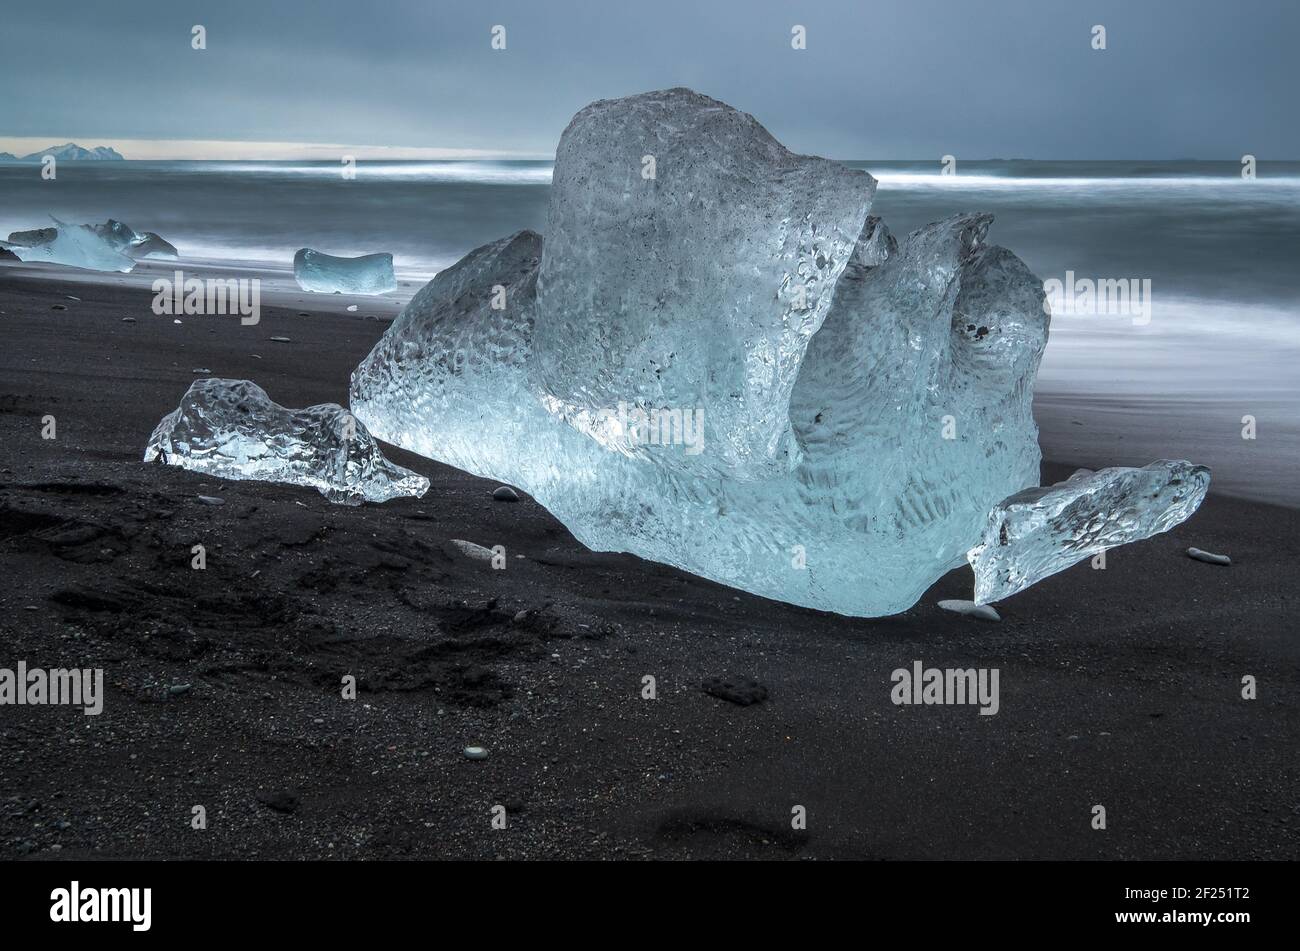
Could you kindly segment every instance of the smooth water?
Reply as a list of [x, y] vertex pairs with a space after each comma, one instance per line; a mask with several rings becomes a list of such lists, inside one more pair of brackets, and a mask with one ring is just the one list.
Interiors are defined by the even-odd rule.
[[[1150, 281], [1150, 310], [1142, 314], [1066, 315], [1057, 307], [1037, 390], [1045, 455], [1085, 465], [1144, 464], [1159, 456], [1186, 457], [1212, 466], [1216, 489], [1293, 504], [1300, 502], [1300, 347], [1300, 162], [1260, 162], [1255, 180], [1243, 180], [1238, 162], [959, 162], [954, 175], [942, 175], [936, 162], [849, 162], [880, 179], [874, 209], [897, 235], [961, 210], [995, 213], [990, 239], [1012, 249], [1044, 280], [1067, 278]], [[291, 269], [293, 254], [303, 246], [343, 256], [390, 251], [405, 295], [470, 249], [525, 227], [545, 233], [551, 164], [543, 161], [362, 162], [350, 181], [335, 162], [178, 162], [64, 163], [55, 181], [42, 181], [39, 166], [0, 165], [0, 233], [50, 225], [49, 215], [80, 223], [118, 218], [139, 231], [154, 230], [177, 246], [185, 259]], [[1257, 439], [1242, 439], [1243, 417], [1253, 417]]]

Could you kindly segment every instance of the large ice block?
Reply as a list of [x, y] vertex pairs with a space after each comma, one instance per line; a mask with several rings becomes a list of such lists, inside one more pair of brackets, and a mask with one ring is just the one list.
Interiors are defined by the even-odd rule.
[[982, 603], [1000, 600], [1104, 550], [1165, 532], [1189, 518], [1202, 503], [1211, 481], [1208, 468], [1185, 461], [1160, 460], [1142, 468], [1114, 467], [1094, 472], [1080, 471], [1065, 481], [1046, 487], [1025, 489], [1000, 502], [990, 513], [981, 543], [970, 550], [967, 557], [975, 573], [975, 601]]
[[399, 496], [422, 496], [427, 490], [429, 480], [386, 459], [365, 426], [337, 404], [321, 404], [297, 411], [275, 404], [261, 388], [247, 380], [212, 379], [194, 381], [176, 410], [164, 417], [155, 429], [144, 454], [144, 461], [176, 465], [222, 478], [279, 482], [313, 487], [332, 502], [357, 505], [364, 501], [381, 502]]
[[[995, 503], [1038, 479], [1039, 452], [1030, 407], [1033, 379], [1048, 333], [1041, 284], [1012, 253], [984, 242], [990, 216], [962, 215], [926, 226], [899, 244], [868, 210], [871, 182], [783, 152], [748, 118], [715, 101], [677, 90], [598, 105], [578, 116], [559, 152], [551, 221], [564, 238], [560, 248], [527, 231], [477, 249], [422, 288], [352, 376], [351, 407], [378, 438], [528, 491], [591, 549], [630, 552], [771, 598], [852, 615], [873, 616], [905, 610], [945, 571], [963, 563]], [[688, 432], [686, 411], [703, 412], [704, 444], [645, 436]], [[815, 317], [792, 309], [791, 284], [803, 283]], [[656, 178], [643, 186], [639, 158], [657, 150]], [[658, 430], [635, 412], [662, 411]]]
[[294, 263], [295, 279], [301, 288], [310, 292], [379, 295], [396, 289], [397, 283], [394, 272], [392, 255], [387, 253], [369, 254], [351, 258], [333, 256], [305, 247], [295, 254]]

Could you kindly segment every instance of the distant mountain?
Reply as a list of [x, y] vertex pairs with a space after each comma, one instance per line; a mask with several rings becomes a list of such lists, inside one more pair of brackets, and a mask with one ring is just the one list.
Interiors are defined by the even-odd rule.
[[53, 155], [57, 161], [123, 161], [124, 157], [114, 149], [103, 146], [87, 149], [73, 143], [54, 146], [19, 158], [9, 153], [0, 153], [0, 162], [39, 162], [47, 155]]

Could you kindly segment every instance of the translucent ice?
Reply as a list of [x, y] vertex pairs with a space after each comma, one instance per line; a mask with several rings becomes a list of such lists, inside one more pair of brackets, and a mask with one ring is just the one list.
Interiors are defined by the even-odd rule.
[[[559, 412], [582, 428], [620, 405], [704, 411], [703, 452], [663, 458], [661, 468], [722, 469], [731, 480], [763, 478], [791, 470], [799, 451], [790, 431], [787, 409], [804, 351], [828, 314], [836, 284], [861, 235], [876, 183], [871, 176], [830, 161], [789, 152], [752, 117], [690, 90], [680, 88], [594, 103], [578, 113], [561, 136], [554, 168], [546, 240], [538, 283], [533, 366]], [[623, 438], [621, 451], [642, 452]], [[592, 434], [613, 442], [614, 434]]]
[[[91, 228], [64, 223], [54, 218], [57, 227], [31, 232], [22, 232], [12, 235], [7, 247], [24, 262], [44, 262], [101, 271], [131, 272], [136, 262], [115, 244]], [[15, 236], [22, 241], [30, 239], [35, 243], [14, 243]]]
[[178, 255], [175, 247], [154, 232], [137, 233], [125, 223], [112, 219], [100, 224], [67, 225], [55, 219], [57, 226], [11, 233], [5, 245], [23, 260], [32, 261], [40, 260], [99, 270], [131, 271], [134, 261], [146, 258], [176, 259]]
[[386, 253], [372, 254], [351, 258], [333, 256], [304, 247], [295, 254], [294, 263], [295, 278], [302, 289], [313, 292], [379, 295], [396, 289], [397, 285], [393, 268], [392, 255]]
[[1184, 461], [1160, 460], [1142, 468], [1115, 467], [1093, 472], [1081, 471], [1053, 486], [1026, 489], [1000, 502], [991, 512], [981, 543], [967, 553], [975, 574], [975, 601], [982, 603], [1000, 600], [1103, 550], [1165, 532], [1190, 517], [1203, 501], [1211, 481], [1208, 468]]
[[193, 382], [177, 409], [163, 418], [152, 434], [143, 461], [157, 461], [224, 478], [279, 482], [314, 487], [332, 502], [356, 505], [364, 501], [381, 502], [399, 496], [422, 496], [428, 487], [428, 479], [388, 461], [365, 426], [336, 404], [322, 404], [295, 411], [275, 404], [261, 388], [247, 380], [205, 379]]
[[[873, 180], [825, 161], [791, 155], [747, 116], [687, 90], [673, 90], [593, 105], [577, 116], [559, 144], [547, 242], [525, 231], [477, 249], [422, 288], [352, 376], [351, 406], [377, 437], [528, 492], [592, 549], [633, 552], [764, 596], [848, 614], [871, 616], [906, 610], [941, 574], [963, 562], [995, 503], [1036, 480], [1040, 456], [1030, 407], [1033, 378], [1048, 334], [1041, 284], [1012, 253], [983, 243], [990, 216], [961, 215], [922, 228], [899, 244], [869, 211]], [[703, 421], [703, 439], [691, 441], [691, 423]]]
[[176, 259], [178, 255], [177, 249], [167, 241], [154, 232], [137, 233], [128, 224], [109, 218], [105, 223], [101, 224], [81, 226], [93, 231], [111, 245], [123, 253], [138, 260], [147, 258], [168, 259]]

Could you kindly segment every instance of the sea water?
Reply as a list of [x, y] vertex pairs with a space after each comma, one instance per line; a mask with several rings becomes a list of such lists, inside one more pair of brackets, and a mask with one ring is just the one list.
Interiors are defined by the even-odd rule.
[[[1239, 162], [956, 161], [947, 175], [941, 162], [848, 161], [880, 180], [873, 210], [898, 235], [958, 211], [991, 211], [996, 217], [989, 239], [1014, 250], [1055, 293], [1051, 336], [1037, 384], [1036, 408], [1045, 458], [1090, 467], [1145, 464], [1156, 458], [1187, 458], [1213, 467], [1215, 490], [1296, 506], [1300, 497], [1300, 281], [1300, 163], [1260, 159], [1255, 179], [1243, 179]], [[76, 223], [117, 219], [164, 236], [180, 250], [181, 261], [291, 270], [294, 251], [309, 246], [337, 256], [392, 252], [403, 297], [471, 249], [525, 227], [545, 233], [550, 161], [359, 162], [351, 179], [332, 162], [127, 162], [62, 164], [56, 189], [28, 166], [0, 166], [0, 233], [50, 226], [50, 215]], [[1134, 291], [1127, 299], [1088, 304], [1080, 283]]]

